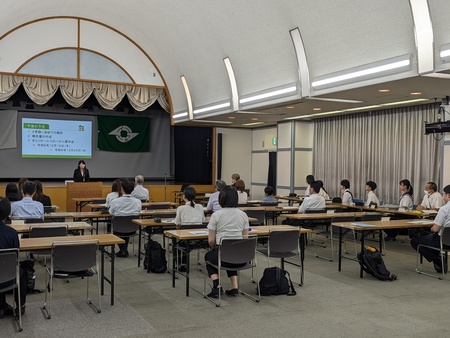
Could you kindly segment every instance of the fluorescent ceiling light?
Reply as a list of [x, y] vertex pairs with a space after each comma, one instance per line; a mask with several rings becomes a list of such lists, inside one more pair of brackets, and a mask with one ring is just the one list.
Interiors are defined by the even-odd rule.
[[195, 114], [200, 114], [206, 112], [207, 112], [224, 108], [230, 107], [230, 102], [227, 102], [223, 103], [210, 106], [204, 107], [205, 108], [196, 109], [192, 112]]
[[193, 107], [192, 100], [190, 92], [185, 76], [181, 76], [181, 78], [180, 78], [185, 92], [186, 100], [187, 98], [188, 109], [188, 113], [189, 119], [193, 120]]
[[260, 100], [268, 98], [272, 98], [276, 96], [280, 96], [284, 94], [295, 92], [298, 88], [294, 85], [295, 86], [290, 86], [285, 88], [259, 94], [241, 99], [238, 101], [242, 104]]
[[175, 119], [183, 117], [187, 117], [188, 116], [188, 112], [183, 112], [181, 113], [180, 113], [173, 115], [174, 120]]
[[294, 117], [284, 118], [284, 120], [290, 120], [307, 118], [327, 115], [331, 115], [340, 113], [351, 112], [355, 111], [372, 109], [376, 108], [380, 108], [388, 106], [407, 104], [426, 101], [429, 101], [429, 99], [414, 99], [412, 100], [400, 101], [382, 104], [359, 107], [340, 110], [319, 113], [299, 116]]
[[232, 97], [233, 111], [235, 111], [239, 110], [239, 98], [236, 80], [234, 72], [230, 59], [228, 57], [223, 59], [228, 75], [230, 84]]
[[442, 50], [440, 53], [440, 57], [442, 58], [449, 57], [450, 55], [450, 49], [446, 49], [448, 50]]
[[307, 99], [323, 101], [332, 102], [350, 103], [361, 103], [365, 101], [353, 100], [346, 99], [330, 98], [310, 97], [308, 97]]
[[366, 80], [375, 77], [397, 73], [403, 71], [409, 70], [411, 62], [410, 59], [410, 55], [405, 55], [403, 56], [394, 58], [370, 64], [339, 72], [332, 74], [319, 77], [314, 81], [312, 82], [312, 86], [317, 89], [319, 87], [330, 87], [334, 85], [340, 85], [348, 83]]
[[241, 124], [241, 126], [248, 126], [257, 125], [264, 124], [264, 122], [255, 122], [251, 123]]
[[204, 120], [194, 120], [192, 121], [198, 123], [202, 123], [219, 124], [231, 124], [234, 122], [230, 121], [220, 121]]

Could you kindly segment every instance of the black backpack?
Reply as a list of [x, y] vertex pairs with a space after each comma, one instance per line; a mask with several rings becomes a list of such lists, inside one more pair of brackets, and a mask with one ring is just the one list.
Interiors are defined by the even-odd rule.
[[363, 270], [368, 273], [380, 280], [386, 281], [392, 281], [397, 279], [397, 276], [395, 274], [391, 274], [389, 270], [385, 266], [381, 253], [374, 247], [369, 246], [366, 248], [364, 248], [362, 253], [357, 253], [358, 260], [362, 266]]
[[144, 268], [151, 272], [158, 273], [164, 273], [167, 269], [167, 263], [166, 258], [165, 251], [158, 242], [149, 239], [148, 243], [146, 243], [144, 247], [145, 249]]
[[264, 296], [285, 294], [289, 296], [296, 295], [296, 292], [292, 283], [289, 272], [278, 267], [271, 267], [265, 269], [262, 277], [259, 283], [260, 294]]

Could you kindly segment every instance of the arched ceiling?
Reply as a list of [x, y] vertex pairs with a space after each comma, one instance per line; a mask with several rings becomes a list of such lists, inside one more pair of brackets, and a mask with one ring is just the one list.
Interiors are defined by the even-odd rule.
[[[450, 63], [443, 62], [439, 55], [442, 46], [450, 44], [450, 7], [446, 0], [369, 0], [353, 1], [345, 0], [323, 1], [297, 0], [270, 1], [266, 0], [226, 1], [197, 0], [183, 1], [150, 0], [146, 1], [92, 0], [79, 0], [71, 2], [55, 0], [28, 1], [2, 0], [0, 15], [0, 36], [28, 22], [49, 17], [77, 17], [95, 21], [112, 28], [128, 37], [150, 57], [167, 86], [174, 113], [187, 111], [188, 105], [180, 77], [184, 76], [189, 87], [194, 109], [232, 100], [232, 91], [223, 59], [228, 57], [233, 67], [239, 98], [291, 84], [298, 86], [296, 91], [280, 99], [263, 102], [239, 108], [267, 114], [234, 113], [232, 106], [201, 116], [205, 120], [232, 122], [231, 126], [239, 126], [255, 117], [269, 125], [288, 117], [314, 114], [313, 108], [321, 108], [321, 112], [343, 110], [398, 101], [408, 101], [415, 98], [432, 99], [450, 95], [450, 80], [419, 76], [418, 62], [420, 58], [417, 51], [415, 29], [418, 23], [418, 16], [413, 16], [412, 7], [423, 5], [429, 9], [432, 27], [431, 62], [433, 68], [425, 73], [442, 73], [446, 76]], [[301, 96], [298, 62], [290, 31], [297, 28], [300, 34], [308, 67], [310, 84], [315, 78], [409, 54], [411, 62], [410, 70], [324, 89], [307, 88], [312, 97], [363, 101], [358, 103], [320, 101]], [[9, 51], [0, 49], [0, 72], [11, 72], [1, 63]], [[17, 43], [23, 50], [27, 50], [27, 39], [24, 35]], [[382, 94], [377, 91], [385, 87], [392, 91]], [[423, 94], [411, 97], [413, 91]], [[143, 64], [143, 71], [148, 70], [148, 65]], [[99, 45], [106, 46], [105, 41], [99, 41]], [[300, 73], [305, 74], [306, 69], [300, 69]], [[286, 110], [287, 105], [295, 107]]]

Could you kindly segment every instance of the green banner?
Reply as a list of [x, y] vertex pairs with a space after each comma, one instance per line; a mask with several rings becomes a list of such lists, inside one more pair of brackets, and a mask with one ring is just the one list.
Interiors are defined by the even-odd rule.
[[102, 116], [97, 116], [98, 128], [98, 141], [97, 146], [99, 150], [117, 152], [149, 152], [150, 136], [149, 137], [150, 121], [148, 118], [132, 118], [124, 117]]

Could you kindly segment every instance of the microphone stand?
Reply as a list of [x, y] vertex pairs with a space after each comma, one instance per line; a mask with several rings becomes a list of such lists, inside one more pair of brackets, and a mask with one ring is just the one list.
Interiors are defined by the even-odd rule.
[[164, 192], [165, 198], [164, 200], [166, 203], [167, 199], [166, 193], [167, 185], [167, 179], [166, 175], [167, 175], [165, 172], [164, 176], [165, 174], [164, 179]]

